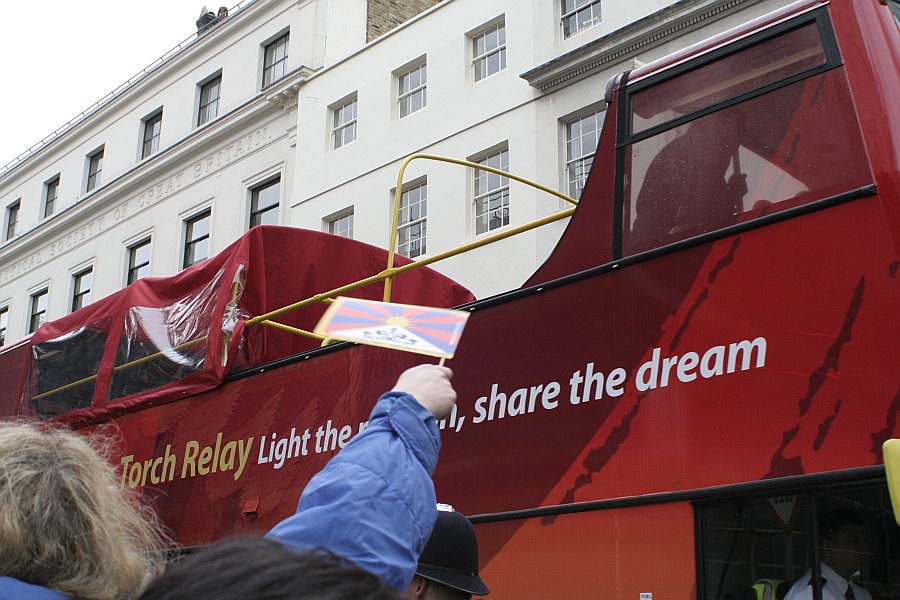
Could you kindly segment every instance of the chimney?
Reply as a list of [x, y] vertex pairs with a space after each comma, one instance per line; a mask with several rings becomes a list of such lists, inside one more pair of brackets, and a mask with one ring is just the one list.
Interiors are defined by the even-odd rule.
[[200, 35], [206, 31], [212, 24], [216, 22], [216, 14], [208, 10], [206, 6], [203, 6], [200, 16], [196, 22], [197, 34]]

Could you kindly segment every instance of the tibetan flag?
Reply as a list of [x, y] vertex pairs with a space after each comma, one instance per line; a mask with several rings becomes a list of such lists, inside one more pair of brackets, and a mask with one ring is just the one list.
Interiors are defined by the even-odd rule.
[[315, 333], [332, 339], [356, 342], [434, 356], [452, 358], [469, 315], [464, 311], [382, 302], [345, 297], [338, 297], [329, 307], [315, 328]]

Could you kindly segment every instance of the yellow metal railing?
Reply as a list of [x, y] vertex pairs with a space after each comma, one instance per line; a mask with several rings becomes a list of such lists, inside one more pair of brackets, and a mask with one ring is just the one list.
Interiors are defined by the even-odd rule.
[[[326, 344], [329, 340], [318, 334], [281, 323], [271, 319], [318, 302], [332, 302], [335, 297], [371, 284], [384, 282], [384, 301], [390, 301], [392, 279], [399, 275], [469, 251], [569, 217], [578, 205], [576, 200], [555, 190], [511, 173], [481, 164], [453, 158], [421, 153], [417, 153], [405, 158], [398, 173], [388, 255], [387, 267], [377, 274], [313, 296], [247, 320], [247, 325], [261, 324], [269, 327], [318, 340]], [[459, 165], [500, 175], [553, 195], [569, 203], [573, 206], [527, 223], [492, 234], [443, 252], [400, 266], [394, 266], [398, 234], [404, 172], [409, 164], [416, 159], [431, 160]], [[34, 396], [30, 399], [37, 400], [67, 390], [96, 379], [95, 374]], [[160, 356], [164, 352], [159, 352], [113, 367], [115, 372], [141, 364]], [[174, 348], [182, 348], [204, 342], [207, 336], [181, 343]], [[238, 293], [238, 287], [236, 283], [232, 287], [232, 298]], [[227, 347], [229, 335], [224, 340]]]
[[[386, 269], [370, 277], [316, 295], [284, 307], [271, 311], [248, 320], [247, 325], [260, 324], [319, 340], [326, 341], [323, 336], [274, 321], [273, 318], [318, 302], [330, 302], [335, 297], [362, 287], [383, 281], [385, 285], [383, 299], [390, 302], [392, 279], [401, 274], [519, 234], [568, 217], [574, 212], [577, 201], [569, 196], [530, 180], [505, 171], [474, 162], [436, 155], [417, 153], [406, 158], [400, 168], [397, 180], [387, 265]], [[510, 228], [429, 257], [422, 258], [399, 267], [394, 266], [399, 225], [403, 180], [404, 173], [408, 165], [415, 159], [434, 160], [473, 168], [500, 175], [553, 195], [573, 205], [571, 207], [525, 224]]]

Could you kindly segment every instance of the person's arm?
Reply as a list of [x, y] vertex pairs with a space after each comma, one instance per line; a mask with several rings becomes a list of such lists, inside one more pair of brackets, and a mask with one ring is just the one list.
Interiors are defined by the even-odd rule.
[[398, 591], [402, 591], [413, 577], [419, 556], [432, 530], [436, 516], [434, 490], [431, 475], [436, 465], [441, 442], [435, 418], [447, 416], [455, 401], [455, 393], [450, 384], [451, 370], [433, 365], [421, 365], [403, 372], [393, 390], [380, 397], [371, 415], [368, 427], [354, 438], [312, 479], [304, 490], [296, 513], [273, 528], [266, 536], [298, 549], [323, 548], [351, 561], [374, 574]]

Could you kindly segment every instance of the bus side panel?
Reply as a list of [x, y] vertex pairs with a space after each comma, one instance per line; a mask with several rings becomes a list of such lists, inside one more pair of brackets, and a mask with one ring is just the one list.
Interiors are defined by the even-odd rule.
[[[442, 457], [435, 475], [438, 498], [469, 515], [679, 490], [880, 464], [880, 443], [897, 430], [898, 291], [892, 240], [884, 225], [879, 197], [873, 196], [839, 205], [490, 307], [473, 313], [451, 366], [459, 399], [456, 413], [444, 424]], [[123, 452], [124, 483], [158, 495], [162, 513], [184, 543], [201, 543], [248, 528], [265, 529], [292, 512], [305, 483], [363, 424], [378, 394], [390, 388], [403, 368], [431, 359], [372, 347], [351, 347], [228, 383], [220, 389], [117, 419], [128, 450]], [[486, 544], [485, 557], [500, 549]]]
[[[476, 529], [480, 546], [502, 543], [502, 548], [492, 558], [482, 560], [482, 578], [491, 586], [491, 597], [497, 600], [524, 598], [564, 598], [575, 600], [600, 598], [635, 600], [643, 593], [651, 593], [657, 598], [694, 598], [695, 561], [692, 509], [687, 503], [673, 503], [532, 518], [517, 521], [477, 524]], [[508, 539], [509, 528], [518, 526], [515, 535]]]

